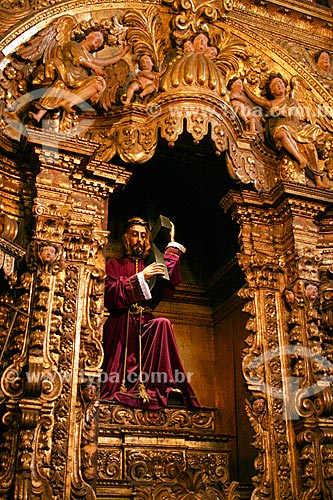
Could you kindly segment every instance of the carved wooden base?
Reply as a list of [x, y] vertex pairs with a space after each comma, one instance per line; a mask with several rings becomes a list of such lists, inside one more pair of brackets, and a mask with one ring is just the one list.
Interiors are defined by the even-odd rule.
[[214, 431], [214, 410], [206, 409], [191, 411], [182, 407], [172, 407], [157, 411], [139, 410], [101, 401], [100, 410], [100, 422], [98, 456], [97, 498], [117, 499], [160, 500], [164, 499], [173, 500], [186, 497], [189, 493], [193, 499], [207, 498], [226, 499], [239, 498], [236, 494], [237, 483], [230, 483], [229, 472], [229, 462], [228, 437], [216, 435]]

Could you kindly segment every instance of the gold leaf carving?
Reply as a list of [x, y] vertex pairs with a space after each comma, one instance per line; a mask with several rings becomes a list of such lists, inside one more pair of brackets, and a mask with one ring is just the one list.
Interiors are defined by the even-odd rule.
[[162, 21], [160, 17], [158, 8], [151, 6], [146, 10], [145, 14], [133, 10], [125, 13], [123, 17], [123, 23], [129, 27], [128, 32], [128, 41], [132, 44], [134, 53], [136, 57], [143, 54], [149, 54], [160, 72], [166, 55], [166, 43], [163, 35], [164, 31]]

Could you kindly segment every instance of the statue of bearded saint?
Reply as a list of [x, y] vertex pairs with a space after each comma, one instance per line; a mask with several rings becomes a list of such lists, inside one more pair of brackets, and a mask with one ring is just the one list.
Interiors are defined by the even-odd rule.
[[[147, 266], [147, 259], [151, 246], [151, 233], [148, 223], [139, 217], [134, 217], [127, 222], [126, 231], [124, 235], [124, 257], [108, 259], [106, 266], [105, 304], [109, 311], [109, 316], [104, 327], [104, 347], [105, 355], [103, 367], [104, 382], [101, 389], [101, 398], [122, 403], [137, 408], [158, 409], [166, 406], [177, 399], [179, 403], [190, 408], [201, 408], [182, 364], [171, 323], [167, 318], [154, 318], [153, 311], [160, 299], [170, 297], [181, 279], [180, 268], [180, 260], [185, 251], [183, 246], [175, 241], [175, 226], [171, 224], [170, 240], [164, 252], [165, 265], [154, 261]], [[170, 280], [165, 280], [162, 294], [156, 297], [149, 286], [149, 280], [154, 277], [164, 275], [166, 265]]]

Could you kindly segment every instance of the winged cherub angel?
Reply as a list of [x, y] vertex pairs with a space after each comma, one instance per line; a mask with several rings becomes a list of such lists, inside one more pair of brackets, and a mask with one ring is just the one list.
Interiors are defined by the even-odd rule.
[[[104, 108], [108, 107], [105, 101], [105, 94], [108, 90], [108, 67], [114, 65], [122, 60], [128, 50], [126, 42], [121, 51], [115, 55], [104, 58], [99, 58], [93, 55], [104, 47], [104, 35], [98, 27], [92, 26], [81, 35], [81, 39], [70, 39], [77, 21], [71, 16], [64, 16], [44, 30], [25, 47], [18, 51], [18, 55], [26, 59], [35, 60], [38, 56], [42, 58], [43, 64], [38, 70], [32, 83], [38, 85], [47, 86], [46, 91], [36, 104], [36, 112], [30, 111], [29, 117], [39, 122], [47, 112], [58, 108], [62, 108], [69, 113], [73, 111], [72, 107], [89, 100], [94, 105], [100, 100]], [[123, 80], [125, 81], [127, 74], [125, 74]]]
[[329, 121], [323, 114], [318, 113], [319, 109], [309, 88], [301, 77], [292, 77], [291, 82], [291, 94], [287, 94], [287, 83], [280, 73], [271, 73], [266, 81], [262, 97], [257, 95], [244, 83], [244, 91], [252, 101], [265, 109], [267, 113], [267, 119], [265, 133], [267, 144], [277, 151], [283, 149], [304, 168], [307, 175], [314, 180], [317, 187], [330, 187], [323, 178], [324, 174], [318, 158], [317, 143], [325, 141], [325, 129], [331, 128]]

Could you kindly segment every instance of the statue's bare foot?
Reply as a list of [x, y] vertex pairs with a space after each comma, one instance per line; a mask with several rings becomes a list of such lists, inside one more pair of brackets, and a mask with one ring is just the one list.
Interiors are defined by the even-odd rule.
[[28, 113], [28, 117], [33, 120], [38, 122], [38, 124], [44, 115], [45, 115], [46, 111], [42, 109], [41, 109], [35, 113], [31, 111]]
[[131, 100], [127, 95], [126, 93], [125, 93], [121, 95], [120, 100], [124, 106], [125, 106], [129, 105]]
[[328, 189], [331, 189], [333, 186], [333, 185], [326, 180], [319, 176], [315, 176], [315, 181], [316, 187]]
[[305, 169], [307, 166], [307, 160], [305, 159], [301, 160], [300, 159], [299, 164], [302, 169]]

